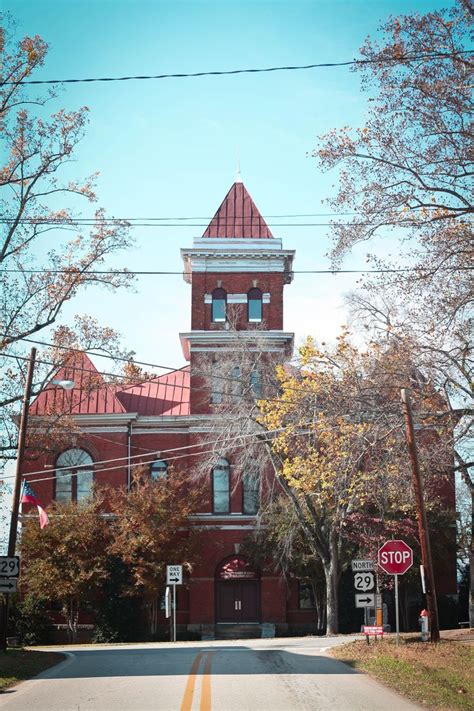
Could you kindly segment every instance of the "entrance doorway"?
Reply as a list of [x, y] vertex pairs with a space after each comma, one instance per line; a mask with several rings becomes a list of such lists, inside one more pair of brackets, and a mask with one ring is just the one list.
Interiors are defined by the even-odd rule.
[[242, 624], [249, 623], [260, 623], [260, 581], [257, 572], [250, 568], [246, 560], [239, 556], [234, 556], [220, 563], [216, 572], [216, 623]]
[[232, 623], [236, 624], [245, 623], [258, 623], [260, 615], [259, 612], [259, 581], [217, 581], [217, 617], [216, 621], [219, 623]]

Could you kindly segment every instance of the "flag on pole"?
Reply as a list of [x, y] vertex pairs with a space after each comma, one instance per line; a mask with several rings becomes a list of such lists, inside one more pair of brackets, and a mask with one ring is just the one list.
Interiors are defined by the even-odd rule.
[[36, 506], [38, 511], [39, 517], [40, 528], [42, 529], [46, 527], [49, 523], [49, 519], [45, 510], [41, 506], [32, 489], [26, 480], [23, 484], [23, 489], [21, 499], [22, 504], [26, 503], [31, 504]]

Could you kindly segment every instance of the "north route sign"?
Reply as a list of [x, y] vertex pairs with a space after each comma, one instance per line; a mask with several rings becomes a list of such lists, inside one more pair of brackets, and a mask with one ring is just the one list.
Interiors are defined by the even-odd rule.
[[405, 573], [413, 564], [413, 551], [403, 540], [391, 540], [384, 543], [378, 552], [378, 566], [387, 573], [393, 575], [400, 575]]
[[182, 565], [167, 565], [167, 578], [166, 585], [182, 585]]
[[374, 561], [370, 560], [355, 559], [351, 561], [352, 572], [356, 573], [357, 572], [373, 571], [375, 566]]

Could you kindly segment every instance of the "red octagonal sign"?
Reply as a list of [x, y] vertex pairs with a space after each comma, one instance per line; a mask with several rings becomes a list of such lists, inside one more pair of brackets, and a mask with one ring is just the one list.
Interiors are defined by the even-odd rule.
[[384, 543], [378, 552], [378, 564], [387, 574], [395, 575], [404, 574], [413, 564], [413, 551], [403, 540], [391, 540]]

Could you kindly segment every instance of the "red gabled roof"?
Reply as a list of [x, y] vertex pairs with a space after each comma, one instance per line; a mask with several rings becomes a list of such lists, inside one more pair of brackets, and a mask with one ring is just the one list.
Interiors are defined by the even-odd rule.
[[[79, 352], [69, 358], [67, 364], [56, 373], [54, 377], [40, 393], [30, 406], [29, 411], [30, 415], [40, 415], [69, 414], [73, 415], [86, 414], [98, 414], [123, 413], [127, 411], [115, 396], [116, 386], [105, 383], [103, 378], [90, 359], [85, 353]], [[71, 390], [65, 390], [60, 386], [52, 383], [59, 380], [73, 380], [76, 386]]]
[[[46, 387], [31, 404], [29, 410], [30, 415], [89, 415], [138, 413], [143, 416], [188, 415], [190, 411], [189, 401], [190, 397], [190, 380], [189, 367], [174, 371], [145, 382], [125, 387], [111, 383], [106, 383], [87, 355], [79, 352], [69, 359], [67, 366], [60, 369]], [[74, 389], [67, 391], [54, 384], [52, 380], [74, 380], [75, 385]]]
[[230, 189], [203, 235], [204, 238], [270, 238], [274, 237], [247, 190], [242, 182], [235, 182]]
[[189, 365], [184, 368], [171, 372], [151, 380], [117, 391], [116, 396], [124, 406], [127, 412], [135, 412], [143, 416], [161, 416], [166, 415], [171, 416], [188, 415], [190, 411], [189, 403], [190, 397], [190, 380]]

